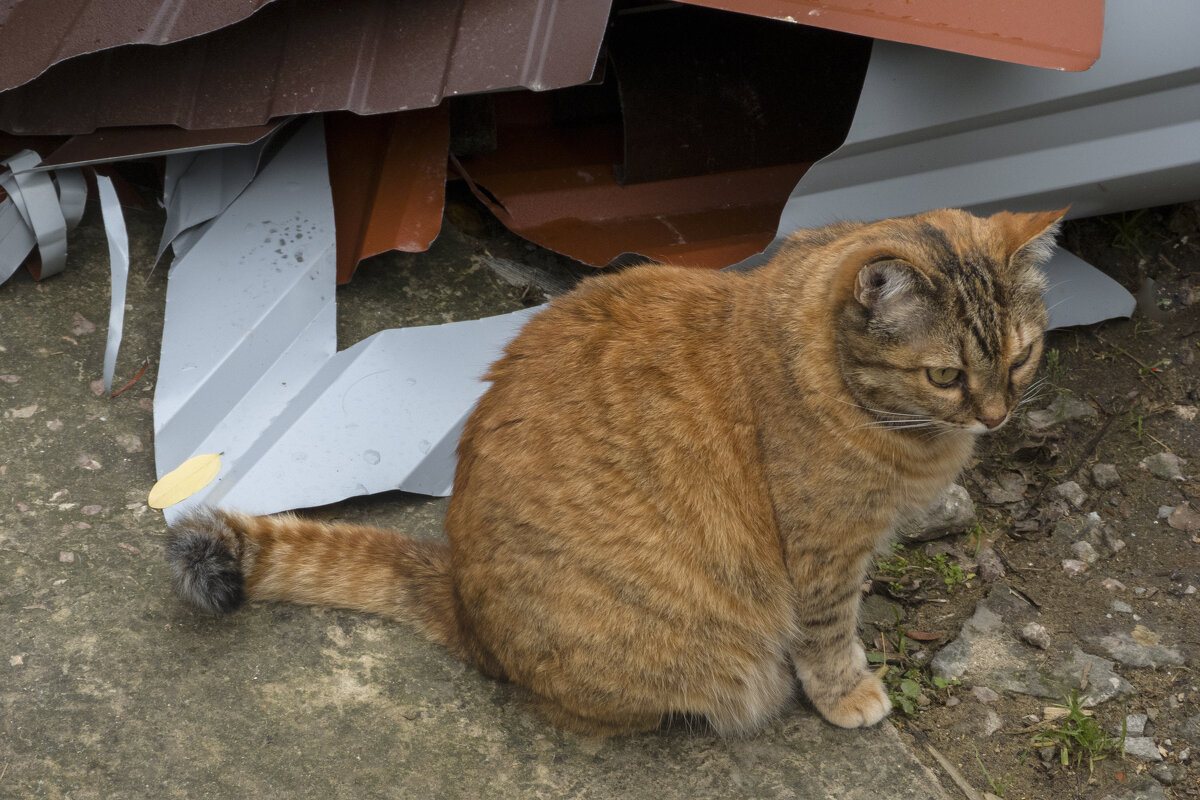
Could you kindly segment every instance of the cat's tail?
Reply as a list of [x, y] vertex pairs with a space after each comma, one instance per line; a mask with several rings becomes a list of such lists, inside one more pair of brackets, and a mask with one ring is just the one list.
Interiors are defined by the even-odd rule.
[[450, 552], [444, 543], [422, 541], [397, 532], [352, 525], [319, 523], [292, 515], [258, 516], [205, 508], [187, 516], [171, 526], [166, 552], [180, 594], [200, 607], [215, 612], [231, 612], [250, 599], [330, 606], [375, 613], [407, 622], [466, 661], [478, 662], [479, 655], [459, 621], [458, 604], [449, 572]]

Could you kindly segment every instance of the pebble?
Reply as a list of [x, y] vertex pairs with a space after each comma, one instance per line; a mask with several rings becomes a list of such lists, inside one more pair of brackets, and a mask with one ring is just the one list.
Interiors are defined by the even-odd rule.
[[1128, 714], [1125, 719], [1125, 730], [1127, 736], [1143, 736], [1148, 718], [1148, 714]]
[[1114, 464], [1100, 463], [1092, 465], [1091, 472], [1092, 482], [1097, 488], [1104, 489], [1109, 489], [1117, 486], [1120, 482], [1120, 476]]
[[1132, 607], [1127, 603], [1120, 600], [1113, 600], [1112, 607], [1113, 611], [1124, 613], [1132, 613], [1133, 611]]
[[913, 541], [927, 541], [945, 536], [971, 527], [976, 521], [975, 505], [967, 490], [959, 484], [951, 484], [943, 493], [917, 521], [900, 526], [898, 533], [902, 538]]
[[1065, 559], [1061, 561], [1064, 571], [1070, 576], [1074, 576], [1086, 572], [1088, 566], [1084, 562], [1074, 559]]
[[1156, 780], [1166, 786], [1170, 786], [1176, 783], [1179, 777], [1175, 768], [1165, 763], [1157, 763], [1150, 767], [1149, 774]]
[[1138, 736], [1127, 736], [1124, 743], [1124, 751], [1126, 755], [1130, 755], [1147, 761], [1158, 762], [1162, 761], [1162, 756], [1154, 742], [1150, 737]]
[[1022, 629], [1020, 634], [1022, 639], [1029, 644], [1043, 650], [1048, 649], [1050, 642], [1049, 635], [1045, 628], [1040, 623], [1034, 622], [1028, 622]]
[[1114, 578], [1106, 578], [1101, 583], [1103, 588], [1109, 591], [1126, 591], [1126, 586], [1121, 582]]
[[1068, 481], [1054, 487], [1051, 493], [1066, 500], [1078, 509], [1082, 509], [1088, 498], [1087, 494], [1077, 482], [1073, 481]]
[[1085, 540], [1081, 540], [1072, 544], [1071, 548], [1072, 552], [1078, 559], [1086, 564], [1091, 564], [1096, 562], [1100, 557], [1091, 543]]
[[995, 691], [985, 686], [974, 686], [971, 691], [972, 695], [981, 703], [988, 704], [998, 701], [1001, 697]]
[[1190, 760], [1190, 748], [1185, 748], [1180, 750], [1178, 754], [1178, 759], [1181, 763], [1186, 762]]
[[1042, 430], [1072, 419], [1097, 416], [1097, 411], [1087, 403], [1065, 394], [1059, 394], [1046, 409], [1028, 413], [1026, 418], [1029, 426], [1035, 430]]
[[994, 711], [989, 709], [984, 724], [984, 736], [990, 736], [1003, 728], [1003, 719]]
[[986, 547], [981, 549], [977, 555], [978, 573], [984, 581], [990, 583], [1005, 577], [1006, 571], [1002, 561], [993, 548]]
[[1175, 506], [1168, 506], [1164, 505], [1158, 507], [1156, 519], [1160, 520], [1164, 520], [1168, 518], [1174, 510]]
[[1184, 477], [1182, 467], [1188, 461], [1168, 452], [1163, 452], [1146, 457], [1139, 462], [1139, 466], [1149, 471], [1154, 475], [1164, 480], [1183, 481]]
[[1194, 585], [1189, 584], [1186, 588], [1183, 593], [1186, 595], [1191, 595], [1196, 594], [1197, 590]]
[[1118, 537], [1115, 530], [1110, 526], [1106, 525], [1103, 529], [1103, 537], [1105, 545], [1114, 553], [1118, 553], [1126, 547], [1126, 543]]
[[945, 704], [946, 707], [953, 707], [959, 705], [961, 701], [958, 697], [951, 696], [946, 699]]

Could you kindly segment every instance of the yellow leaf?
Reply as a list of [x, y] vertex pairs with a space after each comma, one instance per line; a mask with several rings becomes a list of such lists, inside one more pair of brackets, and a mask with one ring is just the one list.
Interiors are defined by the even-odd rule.
[[151, 489], [148, 499], [148, 505], [153, 508], [160, 509], [171, 506], [188, 498], [206, 486], [216, 478], [221, 468], [221, 459], [219, 454], [211, 453], [194, 456], [163, 476]]

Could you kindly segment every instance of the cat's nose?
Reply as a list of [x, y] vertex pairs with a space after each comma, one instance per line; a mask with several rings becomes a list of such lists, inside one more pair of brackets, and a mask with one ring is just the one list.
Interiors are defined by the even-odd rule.
[[989, 430], [994, 430], [1003, 424], [1007, 418], [1007, 414], [994, 417], [977, 417], [978, 421], [982, 422]]

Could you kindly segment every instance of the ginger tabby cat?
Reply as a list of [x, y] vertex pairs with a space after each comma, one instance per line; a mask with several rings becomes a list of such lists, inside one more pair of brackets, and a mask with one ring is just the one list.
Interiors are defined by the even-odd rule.
[[886, 691], [867, 666], [856, 628], [862, 580], [873, 553], [885, 546], [898, 519], [925, 509], [965, 466], [978, 435], [1006, 422], [1036, 371], [1046, 320], [1039, 266], [1050, 254], [1062, 211], [977, 217], [951, 209], [870, 224], [842, 223], [793, 235], [765, 267], [747, 272], [716, 272], [647, 265], [586, 281], [529, 322], [484, 379], [491, 383], [465, 427], [445, 529], [450, 544], [423, 542], [393, 531], [215, 510], [198, 511], [173, 527], [167, 551], [181, 594], [206, 610], [231, 611], [247, 599], [329, 605], [377, 613], [405, 621], [488, 675], [525, 686], [550, 720], [572, 730], [603, 736], [652, 729], [675, 714], [703, 715], [720, 735], [747, 734], [784, 710], [798, 681], [816, 709], [835, 726], [874, 725], [891, 710]]

